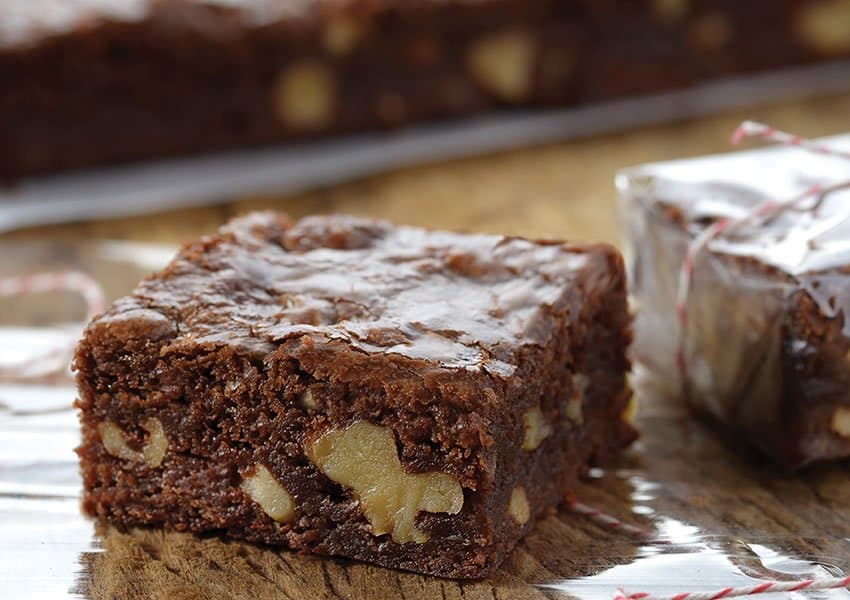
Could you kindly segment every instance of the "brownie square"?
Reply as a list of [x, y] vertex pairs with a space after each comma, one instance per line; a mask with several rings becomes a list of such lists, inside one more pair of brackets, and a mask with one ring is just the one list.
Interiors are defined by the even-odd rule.
[[580, 475], [632, 441], [636, 434], [625, 418], [630, 396], [625, 377], [631, 323], [626, 307], [623, 262], [613, 247], [432, 231], [343, 216], [309, 217], [295, 223], [280, 215], [264, 213], [237, 219], [213, 236], [185, 245], [168, 267], [148, 278], [89, 325], [76, 354], [83, 441], [79, 451], [84, 481], [84, 511], [121, 526], [158, 525], [180, 531], [216, 531], [232, 537], [445, 577], [478, 579], [491, 573], [545, 510], [559, 503]]

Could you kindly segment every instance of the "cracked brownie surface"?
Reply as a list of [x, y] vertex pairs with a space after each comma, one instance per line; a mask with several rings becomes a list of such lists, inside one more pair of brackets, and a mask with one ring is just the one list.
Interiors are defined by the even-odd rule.
[[80, 453], [85, 486], [84, 510], [120, 525], [161, 525], [177, 530], [222, 532], [234, 537], [447, 577], [478, 578], [490, 574], [543, 511], [559, 502], [580, 474], [631, 442], [636, 433], [623, 417], [630, 395], [624, 378], [630, 333], [621, 256], [611, 247], [424, 230], [345, 216], [308, 217], [297, 222], [265, 212], [238, 219], [213, 236], [186, 245], [166, 269], [152, 275], [90, 324], [76, 355], [83, 437]]

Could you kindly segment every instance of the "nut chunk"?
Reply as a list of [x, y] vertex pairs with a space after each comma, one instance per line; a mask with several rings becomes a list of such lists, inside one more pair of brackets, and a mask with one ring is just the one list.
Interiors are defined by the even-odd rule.
[[297, 128], [316, 128], [327, 124], [331, 119], [335, 106], [335, 84], [332, 73], [325, 64], [317, 60], [306, 60], [289, 67], [280, 77], [276, 91], [278, 113], [283, 122]]
[[511, 31], [485, 36], [473, 43], [468, 52], [467, 60], [470, 71], [482, 86], [505, 101], [518, 102], [522, 100], [531, 92], [535, 55], [535, 47], [529, 35], [525, 32]]
[[[338, 215], [305, 218], [294, 223], [282, 215], [262, 213], [239, 218], [218, 234], [185, 246], [167, 268], [145, 279], [131, 296], [120, 300], [89, 325], [76, 355], [83, 436], [84, 511], [124, 526], [157, 525], [192, 532], [223, 531], [230, 537], [444, 577], [478, 579], [492, 574], [541, 513], [558, 504], [588, 466], [602, 463], [635, 438], [634, 428], [620, 418], [629, 396], [625, 378], [630, 327], [622, 260], [611, 246], [537, 242], [520, 238], [433, 231]], [[139, 462], [141, 437], [107, 430], [108, 447], [129, 461], [106, 456], [98, 427], [104, 422], [127, 424], [158, 416], [168, 432], [168, 455], [158, 470]], [[571, 422], [560, 407], [578, 370], [588, 373], [582, 422]], [[125, 434], [130, 453], [119, 444]]]
[[797, 33], [801, 40], [812, 49], [825, 55], [839, 55], [850, 50], [850, 0], [823, 0], [800, 6], [797, 24]]
[[845, 438], [850, 438], [850, 408], [846, 407], [839, 407], [834, 414], [831, 423], [832, 430], [839, 435]]
[[512, 492], [509, 503], [509, 511], [512, 517], [519, 525], [523, 525], [529, 520], [530, 514], [530, 507], [525, 490], [521, 487], [516, 487]]
[[392, 534], [392, 540], [402, 544], [409, 542], [424, 543], [429, 536], [415, 527], [415, 518], [419, 511], [458, 514], [463, 506], [463, 491], [457, 479], [448, 474], [434, 472], [418, 474], [409, 474], [405, 472], [397, 455], [395, 440], [391, 431], [360, 420], [341, 431], [329, 431], [307, 447], [308, 458], [330, 479], [352, 490], [359, 499], [375, 535]]
[[532, 451], [538, 448], [545, 439], [551, 434], [552, 430], [551, 426], [547, 423], [540, 407], [534, 407], [526, 412], [523, 416], [524, 426], [524, 436], [522, 448], [527, 451]]
[[291, 496], [264, 465], [258, 463], [253, 474], [245, 479], [241, 485], [241, 489], [253, 500], [258, 503], [265, 513], [276, 521], [285, 523], [291, 521], [294, 516], [294, 502]]
[[166, 454], [168, 443], [161, 422], [154, 417], [141, 422], [141, 427], [150, 434], [150, 438], [141, 450], [133, 450], [126, 444], [122, 430], [112, 422], [104, 422], [99, 424], [97, 429], [106, 450], [109, 454], [122, 459], [146, 464], [151, 467], [155, 468], [160, 466]]

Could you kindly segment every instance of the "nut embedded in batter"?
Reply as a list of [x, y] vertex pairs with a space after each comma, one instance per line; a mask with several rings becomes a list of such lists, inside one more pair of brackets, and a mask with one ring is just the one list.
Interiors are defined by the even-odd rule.
[[826, 55], [837, 54], [850, 51], [850, 0], [825, 0], [805, 4], [800, 8], [795, 25], [797, 36], [811, 49]]
[[331, 54], [338, 56], [342, 56], [349, 53], [359, 42], [362, 37], [362, 30], [360, 25], [355, 21], [349, 18], [340, 17], [331, 20], [325, 27], [322, 33], [322, 42], [326, 50]]
[[524, 413], [523, 417], [524, 427], [524, 436], [522, 448], [527, 451], [532, 451], [538, 448], [546, 437], [552, 434], [552, 428], [545, 418], [540, 407], [536, 406]]
[[621, 417], [624, 422], [629, 423], [634, 423], [638, 412], [639, 404], [637, 397], [633, 392], [630, 397], [625, 408], [622, 413]]
[[310, 389], [305, 389], [298, 397], [298, 401], [301, 406], [309, 410], [317, 410], [319, 406], [312, 393]]
[[467, 53], [467, 66], [477, 81], [488, 90], [504, 100], [512, 102], [522, 101], [531, 91], [536, 51], [535, 43], [525, 31], [508, 31], [482, 36], [470, 46]]
[[336, 103], [336, 93], [334, 76], [329, 67], [322, 61], [315, 59], [307, 59], [289, 66], [281, 75], [276, 87], [276, 100], [279, 117], [285, 123], [293, 127], [304, 129], [318, 128], [329, 123], [333, 115]]
[[511, 516], [518, 524], [523, 525], [530, 519], [530, 509], [526, 493], [523, 487], [517, 486], [512, 492], [509, 504], [509, 512]]
[[573, 392], [571, 396], [564, 404], [563, 412], [568, 419], [576, 424], [583, 424], [583, 406], [587, 388], [591, 380], [585, 374], [578, 373], [573, 375], [572, 380], [572, 384]]
[[140, 424], [143, 429], [149, 433], [149, 439], [140, 451], [132, 449], [125, 443], [123, 431], [114, 423], [107, 421], [98, 424], [97, 429], [104, 447], [109, 454], [118, 458], [146, 464], [154, 468], [159, 467], [163, 462], [168, 446], [168, 441], [161, 423], [157, 418], [147, 418]]
[[850, 407], [844, 407], [842, 406], [837, 409], [833, 415], [831, 425], [832, 430], [839, 435], [846, 438], [850, 438]]
[[266, 514], [274, 520], [282, 523], [286, 523], [292, 520], [295, 514], [294, 509], [295, 505], [291, 495], [287, 491], [264, 465], [258, 463], [255, 467], [253, 474], [245, 478], [240, 486], [241, 490], [260, 506]]
[[690, 9], [690, 0], [652, 0], [652, 9], [655, 16], [661, 21], [665, 23], [671, 24], [679, 22], [684, 18]]
[[415, 519], [419, 511], [458, 514], [463, 506], [463, 491], [457, 479], [449, 474], [438, 472], [411, 474], [405, 472], [399, 459], [394, 436], [391, 430], [363, 421], [358, 421], [341, 430], [331, 430], [307, 445], [305, 450], [308, 457], [329, 479], [351, 490], [361, 503], [364, 513], [376, 536], [391, 533], [393, 540], [400, 544], [411, 542], [424, 543], [429, 535], [415, 527]]

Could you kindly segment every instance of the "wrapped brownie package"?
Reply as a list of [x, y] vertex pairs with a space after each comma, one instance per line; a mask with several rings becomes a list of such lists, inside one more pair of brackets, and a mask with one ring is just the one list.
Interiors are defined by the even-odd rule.
[[[694, 254], [690, 289], [683, 304], [684, 319], [676, 315], [679, 279], [687, 249], [704, 230], [720, 219], [740, 220], [766, 200], [788, 201], [816, 185], [831, 186], [850, 179], [850, 161], [794, 148], [772, 148], [629, 168], [617, 177], [636, 320], [635, 358], [649, 383], [677, 398], [683, 396], [694, 410], [715, 420], [738, 438], [744, 438], [787, 468], [797, 468], [815, 461], [850, 456], [850, 254], [850, 190], [808, 198], [770, 217], [748, 219], [735, 225]], [[850, 149], [850, 135], [823, 140], [832, 148]]]

